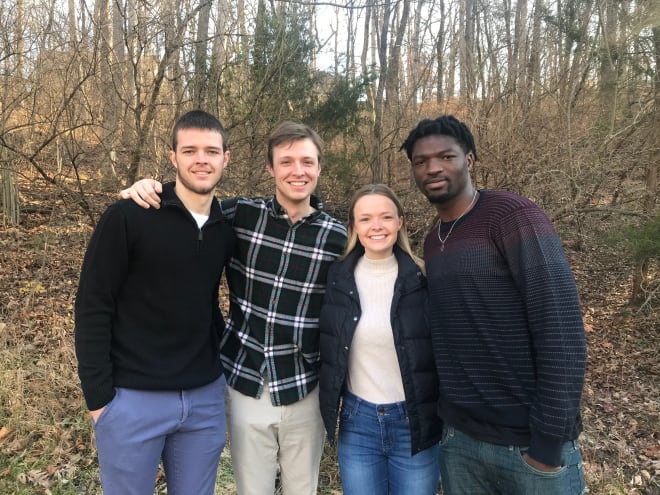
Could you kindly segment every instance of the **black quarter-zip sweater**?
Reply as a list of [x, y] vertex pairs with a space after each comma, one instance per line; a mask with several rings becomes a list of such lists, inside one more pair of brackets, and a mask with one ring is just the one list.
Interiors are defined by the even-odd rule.
[[222, 216], [218, 202], [214, 198], [209, 218], [201, 230], [174, 192], [174, 183], [164, 185], [160, 210], [144, 209], [129, 200], [119, 201], [108, 208], [101, 218], [91, 238], [84, 260], [75, 305], [75, 340], [79, 374], [86, 403], [90, 410], [100, 409], [113, 399], [115, 386], [147, 390], [185, 390], [205, 385], [217, 379], [223, 373], [218, 348], [224, 325], [218, 298], [219, 284], [223, 269], [232, 254], [235, 235]]

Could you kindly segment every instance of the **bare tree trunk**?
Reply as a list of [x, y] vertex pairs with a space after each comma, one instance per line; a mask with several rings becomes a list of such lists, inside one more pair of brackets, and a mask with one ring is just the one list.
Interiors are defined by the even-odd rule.
[[378, 19], [373, 19], [381, 23], [379, 32], [378, 45], [378, 58], [380, 66], [380, 70], [374, 103], [374, 114], [372, 148], [372, 181], [379, 183], [383, 182], [383, 171], [381, 151], [382, 141], [383, 116], [385, 87], [388, 79], [388, 58], [387, 53], [389, 36], [389, 32], [391, 9], [391, 0], [386, 0], [382, 5], [383, 9], [382, 18]]
[[374, 126], [375, 118], [375, 90], [373, 81], [371, 79], [368, 62], [369, 42], [372, 32], [371, 28], [372, 22], [371, 18], [375, 15], [374, 9], [371, 5], [367, 5], [365, 14], [363, 39], [361, 57], [362, 76], [365, 81], [369, 81], [366, 88], [367, 104], [367, 111], [370, 113], [369, 118], [371, 122]]
[[124, 102], [126, 101], [124, 79], [124, 74], [126, 70], [126, 56], [124, 30], [124, 23], [126, 16], [126, 12], [122, 10], [122, 2], [115, 0], [112, 4], [112, 51], [108, 51], [108, 57], [114, 56], [112, 63], [108, 62], [110, 69], [110, 76], [112, 80], [112, 92], [107, 94], [108, 104], [105, 114], [105, 126], [107, 130], [107, 138], [108, 154], [113, 173], [115, 177], [118, 162], [117, 155], [118, 138], [124, 134], [121, 129], [123, 120], [120, 116], [124, 115]]
[[410, 11], [410, 0], [403, 0], [403, 6], [401, 15], [395, 37], [393, 41], [388, 59], [386, 85], [386, 97], [387, 101], [396, 102], [400, 100], [400, 91], [401, 69], [400, 65], [401, 61], [401, 49], [408, 22]]
[[24, 24], [24, 0], [16, 0], [16, 23], [14, 32], [16, 47], [15, 57], [16, 63], [14, 72], [19, 78], [23, 77], [23, 67], [24, 45], [24, 38], [23, 34]]
[[451, 98], [455, 95], [455, 79], [457, 58], [456, 54], [460, 49], [461, 42], [459, 36], [455, 35], [450, 43], [449, 62], [449, 66], [447, 72], [446, 94]]
[[515, 96], [527, 102], [530, 91], [525, 85], [526, 79], [524, 72], [527, 66], [526, 61], [528, 43], [527, 22], [527, 0], [517, 0], [515, 22], [515, 39], [513, 59], [515, 66], [513, 77], [514, 77], [514, 86], [519, 94]]
[[[354, 9], [350, 9], [348, 13], [347, 30], [348, 34], [346, 42], [347, 63], [346, 65], [348, 77], [353, 80], [357, 77], [355, 61], [355, 43], [357, 28], [355, 21]], [[334, 39], [338, 39], [336, 35]]]
[[[656, 69], [654, 79], [654, 105], [651, 123], [652, 134], [649, 149], [656, 150], [656, 153], [649, 157], [648, 163], [646, 168], [645, 183], [645, 187], [644, 210], [649, 216], [653, 215], [656, 205], [658, 194], [658, 167], [657, 150], [660, 149], [660, 69], [660, 26], [656, 26], [652, 28], [653, 37], [653, 41], [655, 65]], [[633, 272], [632, 289], [630, 300], [631, 304], [638, 305], [644, 302], [645, 295], [644, 282], [647, 278], [650, 265], [650, 259], [646, 258], [637, 262]]]
[[94, 24], [94, 46], [98, 55], [100, 72], [98, 78], [100, 85], [102, 102], [100, 102], [103, 126], [102, 143], [105, 155], [105, 163], [100, 164], [103, 175], [109, 172], [116, 178], [116, 170], [114, 166], [116, 159], [114, 141], [114, 128], [117, 120], [116, 113], [116, 98], [120, 93], [114, 88], [113, 73], [112, 30], [111, 17], [108, 0], [100, 0], [95, 3]]
[[487, 97], [494, 101], [501, 96], [502, 89], [501, 86], [501, 79], [499, 71], [499, 63], [497, 59], [497, 52], [493, 38], [493, 33], [491, 30], [491, 24], [488, 23], [490, 11], [487, 11], [487, 13], [484, 17], [484, 25], [483, 30], [485, 38], [487, 52], [489, 55], [489, 69]]
[[599, 93], [601, 104], [601, 119], [608, 132], [612, 132], [614, 127], [616, 115], [617, 102], [617, 79], [618, 51], [617, 42], [618, 17], [614, 0], [601, 0], [598, 4], [601, 9], [600, 14], [600, 41], [599, 56], [600, 62]]
[[[9, 164], [9, 153], [5, 146], [0, 145], [0, 177], [2, 180], [2, 208], [4, 215], [5, 222], [10, 225], [15, 226], [20, 223], [20, 204], [16, 179], [16, 170], [10, 165], [5, 166], [1, 165], [5, 163]], [[13, 70], [15, 75], [19, 81], [23, 79], [24, 37], [24, 0], [16, 0], [16, 24], [14, 28], [15, 46], [15, 67]], [[3, 78], [6, 82], [3, 86], [3, 90], [2, 94], [3, 98], [0, 102], [0, 110], [6, 111], [6, 106], [9, 100], [8, 95], [10, 87], [9, 78]], [[5, 135], [5, 123], [0, 118], [0, 136], [3, 140], [11, 137]], [[12, 57], [7, 57], [7, 64]], [[12, 72], [7, 71], [8, 74]]]
[[17, 226], [20, 222], [20, 202], [16, 178], [16, 172], [13, 167], [9, 162], [7, 149], [3, 146], [0, 146], [0, 163], [7, 164], [0, 167], [0, 177], [2, 184], [2, 208], [4, 220], [3, 225]]
[[[402, 44], [406, 31], [410, 14], [410, 0], [403, 0], [401, 15], [400, 17], [396, 16], [392, 23], [392, 29], [396, 30], [389, 53], [387, 67], [386, 88], [385, 92], [386, 96], [383, 109], [383, 116], [387, 115], [389, 124], [388, 127], [392, 130], [391, 138], [399, 141], [398, 136], [398, 123], [403, 120], [401, 104], [401, 60]], [[392, 165], [391, 154], [387, 154], [387, 182], [391, 184], [392, 172]], [[384, 182], [384, 176], [382, 170], [382, 161], [381, 164], [381, 180], [378, 182]], [[412, 101], [414, 106], [416, 97], [413, 90]], [[411, 80], [413, 88], [417, 85]], [[398, 27], [394, 25], [398, 23]]]
[[462, 16], [461, 16], [464, 29], [461, 39], [460, 50], [459, 54], [460, 60], [460, 94], [462, 99], [468, 102], [474, 97], [475, 86], [474, 71], [475, 73], [474, 60], [474, 43], [475, 39], [474, 26], [474, 0], [467, 0], [461, 2]]
[[228, 39], [227, 30], [229, 24], [228, 20], [231, 14], [230, 7], [228, 0], [218, 0], [218, 13], [215, 28], [215, 33], [212, 46], [212, 55], [209, 72], [210, 73], [209, 90], [208, 98], [210, 107], [214, 109], [218, 115], [221, 106], [222, 76], [226, 61], [226, 48]]
[[197, 25], [197, 32], [195, 46], [194, 64], [195, 70], [193, 78], [193, 106], [196, 108], [201, 108], [206, 100], [206, 90], [208, 82], [207, 73], [207, 60], [208, 40], [209, 22], [212, 4], [212, 0], [204, 0], [201, 4], [198, 16]]
[[541, 69], [540, 65], [541, 53], [541, 27], [543, 4], [543, 0], [535, 0], [534, 5], [532, 33], [532, 38], [530, 44], [530, 52], [528, 66], [528, 82], [531, 93], [532, 101], [538, 101], [535, 97], [539, 92], [539, 88], [541, 84]]
[[69, 45], [73, 51], [76, 48], [78, 40], [78, 32], [76, 23], [76, 19], [75, 0], [68, 0], [67, 4], [68, 6], [68, 19], [67, 17], [68, 27]]
[[[436, 100], [439, 105], [445, 96], [444, 79], [445, 68], [444, 55], [446, 40], [445, 25], [446, 27], [445, 12], [445, 4], [444, 0], [439, 0], [440, 14], [440, 20], [438, 34], [435, 43], [435, 53], [437, 72], [436, 95]], [[448, 93], [451, 97], [451, 92]]]

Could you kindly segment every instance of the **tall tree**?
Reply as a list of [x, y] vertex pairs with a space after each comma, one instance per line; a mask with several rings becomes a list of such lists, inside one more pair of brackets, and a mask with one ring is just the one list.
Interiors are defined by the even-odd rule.
[[[437, 72], [436, 99], [437, 103], [440, 104], [444, 98], [445, 94], [444, 80], [445, 68], [445, 58], [444, 56], [447, 42], [446, 35], [446, 23], [445, 4], [444, 0], [439, 0], [440, 15], [438, 33], [435, 42], [436, 68]], [[448, 92], [449, 96], [451, 96], [452, 92]]]
[[379, 16], [374, 18], [379, 28], [376, 32], [378, 36], [378, 42], [377, 46], [378, 52], [379, 74], [376, 92], [374, 99], [374, 119], [372, 129], [373, 134], [372, 147], [372, 178], [374, 182], [383, 183], [383, 165], [381, 149], [382, 145], [384, 98], [385, 89], [388, 79], [388, 49], [391, 8], [391, 0], [385, 0], [381, 5], [382, 9]]
[[537, 96], [541, 85], [541, 57], [542, 43], [543, 39], [541, 30], [542, 26], [542, 20], [545, 10], [544, 4], [543, 0], [534, 0], [532, 28], [532, 32], [530, 44], [530, 50], [528, 62], [528, 85], [533, 96]]
[[608, 132], [613, 130], [616, 113], [617, 87], [617, 68], [619, 64], [619, 42], [617, 34], [619, 29], [619, 19], [616, 2], [612, 0], [602, 0], [598, 3], [600, 26], [600, 36], [599, 59], [600, 64], [599, 89], [601, 104], [601, 118]]
[[194, 55], [194, 70], [192, 88], [193, 96], [192, 94], [193, 106], [200, 109], [204, 104], [206, 100], [206, 90], [208, 87], [208, 63], [209, 21], [211, 14], [212, 0], [202, 0], [197, 19], [197, 30]]
[[231, 48], [229, 31], [230, 25], [231, 8], [228, 0], [218, 0], [217, 7], [217, 13], [215, 25], [215, 32], [213, 37], [211, 58], [209, 66], [209, 70], [208, 99], [210, 108], [215, 109], [216, 113], [220, 114], [220, 110], [222, 99], [222, 79], [223, 71], [227, 62], [227, 46]]
[[475, 0], [466, 0], [460, 3], [461, 15], [461, 19], [463, 26], [462, 36], [460, 38], [460, 49], [459, 53], [460, 65], [460, 92], [461, 98], [469, 102], [474, 98], [476, 88], [474, 59], [475, 39]]
[[[650, 121], [650, 130], [649, 148], [655, 152], [646, 165], [645, 176], [645, 193], [643, 203], [643, 210], [649, 217], [653, 216], [657, 205], [658, 191], [658, 170], [660, 166], [657, 159], [657, 150], [660, 150], [660, 25], [654, 25], [652, 29], [652, 36], [653, 56], [655, 69], [653, 83], [653, 106]], [[633, 271], [632, 288], [630, 300], [632, 304], [638, 305], [644, 302], [645, 295], [644, 284], [648, 277], [651, 259], [647, 257], [637, 261]], [[657, 13], [660, 21], [660, 8]]]

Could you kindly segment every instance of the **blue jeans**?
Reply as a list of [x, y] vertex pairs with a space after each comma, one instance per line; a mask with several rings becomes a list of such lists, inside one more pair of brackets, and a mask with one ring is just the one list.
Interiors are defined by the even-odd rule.
[[345, 392], [340, 417], [338, 440], [338, 457], [343, 491], [344, 495], [410, 495], [434, 495], [438, 492], [439, 470], [439, 448], [438, 444], [411, 456], [411, 441], [410, 426], [404, 402], [385, 404], [374, 404], [361, 399], [349, 392]]
[[218, 464], [226, 439], [224, 400], [225, 378], [221, 375], [218, 379], [207, 385], [195, 389], [175, 391], [148, 391], [116, 387], [116, 396], [105, 407], [94, 426], [103, 491], [105, 495], [149, 495], [153, 493], [158, 466], [162, 456], [169, 495], [213, 495]]
[[541, 472], [527, 464], [523, 458], [527, 447], [498, 445], [474, 439], [451, 427], [445, 426], [440, 444], [442, 453], [440, 463], [444, 495], [581, 495], [586, 493], [582, 460], [577, 440], [565, 442], [562, 452], [562, 467], [556, 472]]

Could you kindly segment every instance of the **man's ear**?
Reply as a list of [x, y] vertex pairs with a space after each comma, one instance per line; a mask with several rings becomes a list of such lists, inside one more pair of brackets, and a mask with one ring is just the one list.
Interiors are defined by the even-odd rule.
[[169, 157], [175, 169], [177, 168], [176, 156], [176, 152], [174, 150], [170, 150], [169, 153]]
[[271, 177], [274, 177], [274, 172], [273, 165], [269, 162], [266, 163], [266, 168]]
[[468, 170], [471, 171], [475, 161], [474, 159], [474, 155], [472, 151], [471, 151], [466, 154], [466, 158], [467, 162]]

